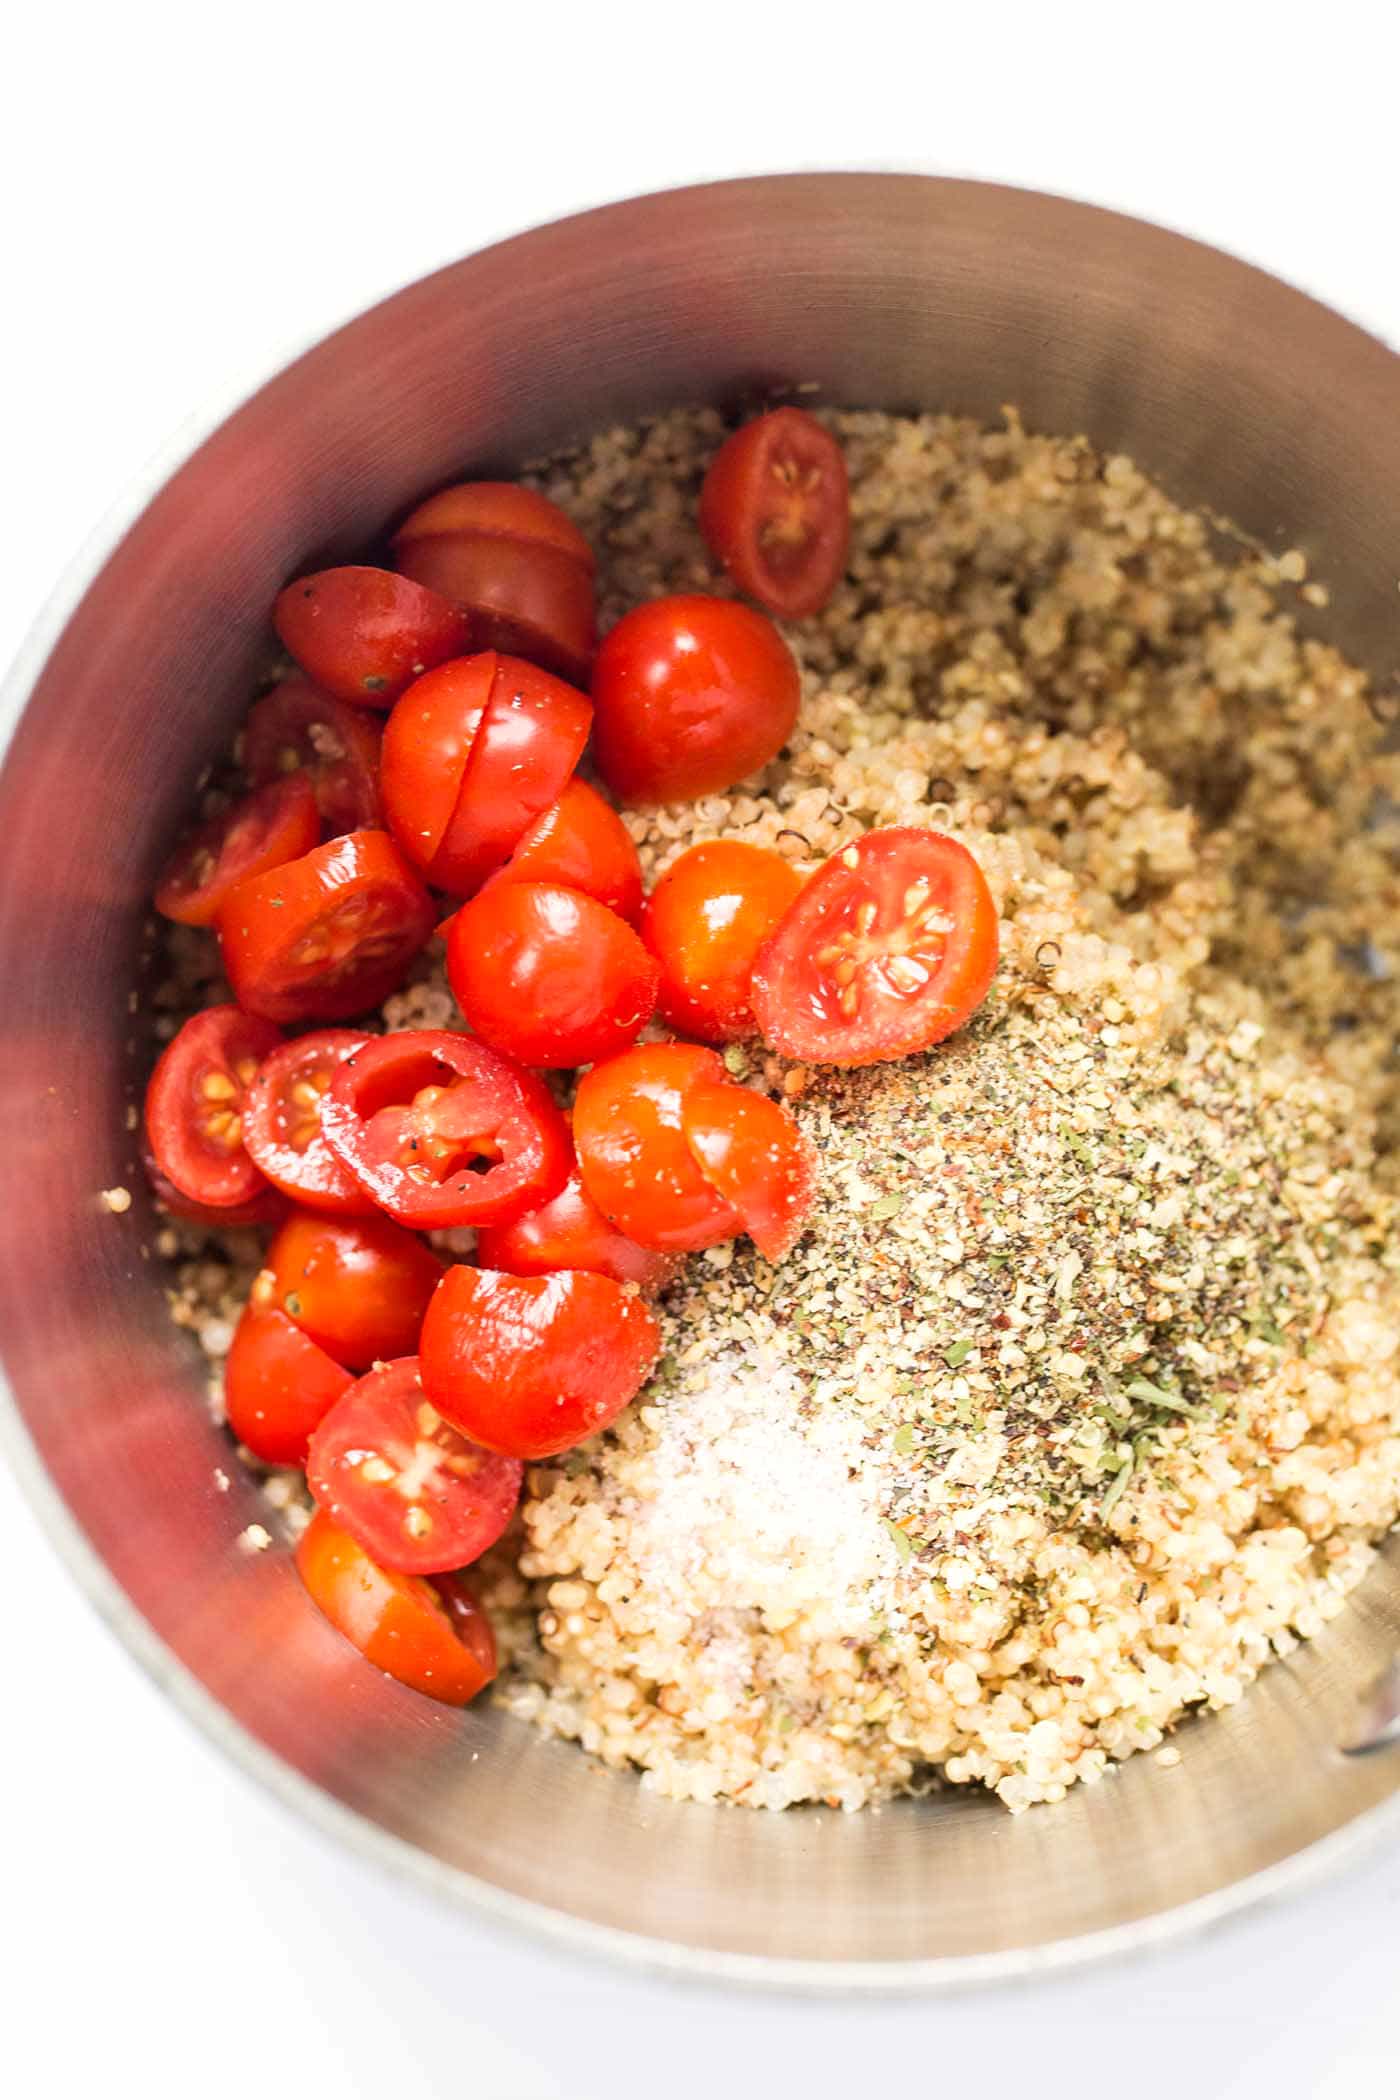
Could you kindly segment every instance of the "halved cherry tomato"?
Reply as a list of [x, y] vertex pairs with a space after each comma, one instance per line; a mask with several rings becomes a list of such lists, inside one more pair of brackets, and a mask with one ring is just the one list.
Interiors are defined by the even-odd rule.
[[250, 1303], [243, 1309], [225, 1365], [224, 1398], [229, 1427], [242, 1444], [268, 1465], [304, 1466], [310, 1435], [330, 1408], [352, 1384], [352, 1375], [282, 1312]]
[[963, 846], [938, 832], [911, 827], [877, 829], [836, 855], [809, 881], [759, 953], [753, 976], [753, 1007], [764, 1040], [785, 1056], [848, 1067], [902, 1058], [935, 1044], [963, 1025], [985, 997], [998, 963], [998, 924], [995, 906], [979, 864]]
[[303, 771], [311, 783], [320, 812], [323, 832], [327, 838], [382, 824], [378, 782], [382, 728], [377, 718], [320, 690], [298, 675], [283, 680], [253, 705], [243, 729], [243, 763], [255, 786]]
[[426, 1242], [386, 1218], [338, 1219], [294, 1210], [276, 1235], [252, 1289], [251, 1302], [260, 1309], [280, 1309], [336, 1360], [353, 1370], [410, 1353], [415, 1348], [423, 1311], [441, 1275], [443, 1266]]
[[386, 819], [405, 855], [431, 880], [438, 881], [434, 861], [459, 797], [467, 762], [492, 691], [500, 658], [491, 650], [447, 663], [414, 683], [392, 710], [384, 732], [382, 790]]
[[471, 625], [457, 605], [409, 577], [374, 567], [344, 565], [299, 578], [281, 591], [273, 608], [273, 624], [285, 648], [318, 685], [344, 702], [387, 709], [411, 681], [436, 665], [466, 652]]
[[760, 1253], [772, 1264], [781, 1260], [793, 1246], [811, 1209], [816, 1187], [816, 1154], [788, 1109], [743, 1085], [699, 1082], [686, 1090], [681, 1108], [685, 1140], [710, 1184], [734, 1206]]
[[254, 791], [205, 823], [176, 847], [160, 878], [154, 894], [155, 907], [165, 916], [189, 926], [212, 925], [229, 892], [244, 878], [276, 868], [308, 851], [320, 837], [320, 820], [314, 792], [304, 775], [296, 774]]
[[607, 1218], [630, 1238], [647, 1247], [682, 1253], [709, 1246], [743, 1232], [743, 1221], [735, 1207], [712, 1186], [686, 1142], [682, 1128], [684, 1095], [701, 1081], [722, 1084], [728, 1075], [714, 1051], [683, 1044], [652, 1044], [635, 1047], [587, 1072], [580, 1080], [574, 1107], [574, 1137], [583, 1185]]
[[800, 682], [796, 660], [768, 618], [735, 601], [695, 595], [661, 598], [634, 608], [604, 637], [594, 670], [595, 756], [606, 782], [625, 803], [657, 803], [721, 792], [768, 763], [787, 741], [799, 714]]
[[594, 642], [593, 556], [587, 542], [562, 512], [546, 498], [512, 483], [476, 483], [445, 490], [412, 513], [394, 540], [394, 558], [403, 572], [465, 608], [479, 643], [520, 655], [577, 684], [586, 683]]
[[787, 861], [773, 851], [734, 839], [699, 843], [681, 855], [656, 884], [645, 906], [641, 935], [661, 967], [659, 1009], [669, 1028], [705, 1041], [723, 1042], [757, 1032], [750, 1000], [750, 981], [756, 953], [801, 890], [801, 878]]
[[496, 1675], [497, 1657], [491, 1625], [460, 1575], [435, 1582], [380, 1569], [353, 1538], [318, 1511], [298, 1543], [294, 1559], [303, 1582], [322, 1615], [374, 1665], [408, 1687], [450, 1706], [465, 1706]]
[[592, 897], [635, 926], [642, 906], [642, 876], [636, 848], [618, 813], [587, 783], [576, 777], [568, 782], [561, 796], [524, 834], [507, 862], [490, 878], [487, 887], [520, 882], [555, 883]]
[[843, 453], [836, 441], [809, 413], [783, 406], [743, 426], [725, 441], [706, 472], [699, 505], [699, 526], [713, 554], [723, 563], [739, 588], [777, 617], [796, 620], [819, 612], [832, 596], [845, 567], [850, 525], [848, 477]]
[[326, 1415], [312, 1437], [307, 1464], [308, 1482], [320, 1508], [364, 1547], [382, 1567], [414, 1575], [435, 1574], [465, 1566], [480, 1557], [506, 1531], [519, 1499], [524, 1469], [518, 1460], [482, 1448], [447, 1423], [425, 1396], [416, 1356], [380, 1365], [348, 1388]]
[[576, 891], [545, 883], [514, 883], [489, 888], [455, 914], [448, 934], [447, 967], [452, 990], [468, 1023], [486, 1042], [534, 1067], [571, 1068], [613, 1055], [633, 1041], [654, 1012], [660, 970], [628, 923], [594, 899]]
[[270, 1182], [309, 1208], [340, 1215], [363, 1216], [375, 1208], [329, 1146], [321, 1126], [321, 1107], [338, 1064], [365, 1045], [367, 1038], [352, 1030], [326, 1029], [281, 1044], [264, 1061], [248, 1091], [244, 1112], [244, 1136], [251, 1157]]
[[284, 1218], [289, 1207], [287, 1199], [280, 1190], [265, 1181], [247, 1202], [226, 1206], [214, 1206], [200, 1203], [183, 1194], [160, 1169], [147, 1138], [142, 1145], [142, 1166], [156, 1203], [170, 1215], [181, 1220], [221, 1231], [276, 1224]]
[[277, 1028], [228, 1004], [205, 1009], [188, 1020], [160, 1056], [149, 1081], [145, 1102], [146, 1138], [158, 1170], [180, 1195], [197, 1204], [226, 1214], [256, 1201], [268, 1186], [245, 1148], [243, 1130], [244, 1099], [260, 1063], [282, 1040]]
[[680, 1257], [642, 1247], [612, 1226], [587, 1192], [577, 1169], [557, 1196], [506, 1225], [480, 1228], [475, 1252], [480, 1266], [517, 1275], [541, 1275], [563, 1270], [584, 1270], [607, 1276], [620, 1283], [633, 1283], [649, 1294], [661, 1290], [672, 1280], [680, 1267]]
[[474, 1037], [443, 1031], [401, 1031], [372, 1039], [338, 1067], [322, 1109], [322, 1127], [333, 1150], [367, 1195], [400, 1222], [425, 1230], [508, 1220], [558, 1192], [571, 1166], [568, 1127], [541, 1080]]
[[601, 1275], [576, 1270], [529, 1278], [458, 1265], [447, 1272], [425, 1315], [420, 1348], [423, 1385], [435, 1407], [466, 1434], [487, 1447], [529, 1461], [553, 1456], [605, 1428], [635, 1396], [659, 1356], [660, 1328], [640, 1295]]
[[283, 867], [240, 883], [219, 912], [218, 931], [224, 968], [238, 1000], [249, 1012], [280, 1021], [339, 1020], [370, 1011], [400, 984], [410, 961], [431, 935], [437, 915], [430, 896], [383, 831], [361, 831], [335, 839]]

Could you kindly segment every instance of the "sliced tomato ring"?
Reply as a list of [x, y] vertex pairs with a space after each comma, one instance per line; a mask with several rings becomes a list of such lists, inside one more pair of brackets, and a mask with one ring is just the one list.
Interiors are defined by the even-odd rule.
[[431, 935], [437, 915], [430, 896], [384, 832], [360, 831], [327, 843], [283, 867], [240, 883], [227, 898], [217, 923], [224, 968], [240, 1004], [251, 1013], [279, 1021], [340, 1020], [370, 1011], [399, 986], [410, 962]]
[[244, 1111], [244, 1139], [252, 1159], [269, 1181], [308, 1208], [344, 1215], [365, 1215], [375, 1207], [332, 1150], [321, 1127], [321, 1109], [337, 1066], [349, 1055], [362, 1048], [368, 1038], [353, 1030], [325, 1029], [283, 1043], [264, 1060], [247, 1093]]
[[446, 534], [474, 533], [544, 543], [580, 562], [591, 574], [596, 558], [587, 539], [562, 509], [541, 493], [513, 482], [482, 481], [454, 485], [425, 500], [409, 516], [396, 534], [396, 541]]
[[483, 1449], [445, 1421], [424, 1394], [417, 1357], [381, 1364], [346, 1390], [312, 1435], [307, 1466], [309, 1483], [320, 1507], [363, 1545], [382, 1567], [424, 1576], [462, 1567], [479, 1558], [506, 1531], [519, 1499], [524, 1469], [519, 1460]]
[[677, 1043], [636, 1045], [582, 1075], [574, 1102], [573, 1127], [579, 1170], [589, 1195], [615, 1227], [644, 1247], [679, 1253], [707, 1247], [745, 1230], [739, 1211], [713, 1187], [686, 1141], [683, 1129], [683, 1100], [690, 1087], [702, 1082], [723, 1083], [727, 1075], [720, 1057], [711, 1050]]
[[376, 1667], [408, 1687], [449, 1706], [466, 1706], [496, 1674], [497, 1656], [491, 1627], [462, 1577], [455, 1574], [438, 1582], [381, 1569], [349, 1534], [318, 1511], [298, 1543], [294, 1557], [302, 1581], [321, 1614]]
[[249, 1296], [255, 1307], [282, 1311], [339, 1363], [360, 1371], [377, 1361], [409, 1354], [415, 1348], [423, 1312], [444, 1267], [427, 1243], [385, 1217], [337, 1218], [294, 1210], [274, 1238]]
[[155, 907], [167, 918], [193, 926], [211, 926], [231, 890], [245, 877], [276, 868], [308, 851], [320, 837], [320, 818], [313, 787], [303, 775], [296, 774], [260, 788], [206, 822], [179, 844], [161, 875], [154, 894]]
[[545, 1203], [505, 1225], [483, 1227], [478, 1231], [476, 1253], [479, 1266], [518, 1275], [539, 1275], [568, 1270], [587, 1270], [655, 1294], [673, 1280], [680, 1266], [680, 1257], [640, 1246], [612, 1225], [589, 1195], [576, 1169], [560, 1192]]
[[817, 613], [828, 602], [844, 571], [849, 540], [850, 514], [847, 468], [840, 446], [824, 427], [805, 411], [785, 405], [734, 431], [717, 453], [704, 479], [699, 506], [699, 525], [712, 552], [722, 561], [739, 587], [779, 618], [798, 619]]
[[552, 883], [576, 890], [595, 899], [635, 926], [642, 907], [642, 876], [637, 850], [620, 816], [589, 784], [574, 776], [558, 799], [525, 832], [508, 860], [489, 880], [486, 887], [518, 882]]
[[761, 1254], [772, 1264], [781, 1260], [796, 1242], [814, 1201], [817, 1174], [815, 1150], [789, 1111], [777, 1102], [731, 1080], [720, 1084], [701, 1080], [687, 1090], [682, 1103], [683, 1133], [708, 1182], [733, 1206]]
[[368, 707], [388, 708], [415, 677], [450, 658], [464, 654], [469, 645], [469, 622], [458, 606], [403, 574], [368, 566], [340, 566], [299, 578], [284, 588], [273, 606], [273, 624], [285, 648], [319, 686], [343, 701]]
[[246, 1094], [261, 1062], [282, 1040], [277, 1028], [228, 1004], [204, 1009], [186, 1022], [159, 1058], [148, 1085], [145, 1103], [146, 1136], [156, 1167], [178, 1194], [197, 1205], [225, 1213], [256, 1201], [268, 1188], [244, 1144], [243, 1113]]
[[238, 1440], [267, 1465], [304, 1466], [311, 1433], [353, 1380], [349, 1373], [281, 1311], [249, 1303], [241, 1315], [224, 1368], [224, 1400], [228, 1425]]
[[322, 1110], [322, 1127], [334, 1152], [372, 1201], [401, 1223], [424, 1230], [506, 1221], [554, 1195], [563, 1185], [572, 1166], [568, 1126], [540, 1079], [474, 1037], [445, 1031], [400, 1031], [374, 1039], [338, 1067]]
[[377, 718], [326, 693], [301, 676], [283, 679], [254, 704], [243, 727], [242, 760], [253, 784], [259, 785], [302, 772], [312, 785], [326, 838], [378, 826], [382, 821], [378, 783], [382, 729]]
[[901, 1058], [930, 1047], [963, 1025], [985, 997], [998, 963], [998, 924], [995, 906], [979, 864], [963, 846], [943, 834], [910, 826], [877, 829], [836, 855], [810, 880], [758, 953], [752, 980], [754, 1013], [764, 1039], [784, 1056], [848, 1067]]
[[434, 882], [439, 879], [433, 862], [457, 804], [468, 759], [493, 689], [499, 658], [490, 650], [448, 663], [414, 683], [394, 707], [384, 733], [382, 791], [387, 822], [406, 856]]
[[183, 1194], [158, 1167], [147, 1137], [142, 1143], [142, 1166], [156, 1204], [171, 1216], [186, 1222], [220, 1231], [277, 1224], [286, 1216], [289, 1201], [279, 1189], [265, 1182], [246, 1202], [223, 1206], [215, 1206], [198, 1202]]
[[490, 695], [462, 772], [459, 794], [434, 856], [430, 873], [434, 883], [459, 895], [470, 895], [512, 855], [527, 830], [563, 793], [584, 751], [593, 718], [588, 698], [555, 676], [515, 656], [497, 655]]

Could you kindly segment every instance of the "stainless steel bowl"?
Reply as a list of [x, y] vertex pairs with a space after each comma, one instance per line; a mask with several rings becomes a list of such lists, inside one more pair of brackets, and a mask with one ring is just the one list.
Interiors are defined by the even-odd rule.
[[1334, 588], [1328, 630], [1381, 673], [1395, 669], [1400, 367], [1386, 348], [1290, 288], [1212, 251], [1125, 218], [1033, 194], [925, 178], [833, 175], [746, 181], [646, 198], [542, 228], [421, 281], [321, 343], [233, 413], [159, 486], [140, 491], [47, 615], [16, 680], [27, 701], [0, 784], [0, 1151], [12, 1183], [0, 1220], [0, 1315], [14, 1452], [75, 1571], [128, 1645], [230, 1754], [346, 1841], [457, 1897], [596, 1949], [697, 1972], [784, 1983], [933, 1987], [1144, 1944], [1293, 1883], [1399, 1821], [1400, 1745], [1349, 1756], [1360, 1704], [1400, 1637], [1400, 1566], [1392, 1555], [1319, 1641], [1270, 1671], [1237, 1709], [1184, 1727], [1174, 1770], [1141, 1759], [1062, 1805], [1014, 1819], [974, 1794], [849, 1817], [674, 1806], [483, 1707], [459, 1719], [377, 1677], [313, 1614], [283, 1554], [240, 1551], [238, 1536], [262, 1511], [209, 1424], [191, 1350], [169, 1324], [147, 1248], [152, 1222], [143, 1194], [120, 1220], [99, 1205], [103, 1185], [141, 1182], [123, 1112], [139, 1086], [143, 1045], [128, 1008], [152, 874], [204, 763], [229, 738], [266, 640], [266, 611], [278, 583], [309, 560], [350, 555], [419, 491], [461, 470], [492, 470], [610, 419], [782, 382], [819, 381], [829, 399], [881, 406], [936, 405], [988, 416], [1015, 401], [1033, 424], [1128, 450], [1175, 492], [1278, 546], [1302, 545]]

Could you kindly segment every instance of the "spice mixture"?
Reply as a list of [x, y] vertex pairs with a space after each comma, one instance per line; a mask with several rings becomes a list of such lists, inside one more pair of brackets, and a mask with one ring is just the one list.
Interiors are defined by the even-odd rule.
[[[847, 1074], [784, 1066], [756, 1046], [727, 1052], [731, 1072], [787, 1098], [821, 1153], [819, 1206], [795, 1253], [773, 1270], [744, 1241], [695, 1257], [661, 1306], [668, 1352], [640, 1401], [604, 1436], [531, 1473], [520, 1523], [481, 1571], [510, 1666], [499, 1694], [512, 1709], [674, 1796], [776, 1807], [813, 1799], [849, 1808], [944, 1777], [985, 1783], [1018, 1810], [1155, 1743], [1186, 1708], [1230, 1704], [1264, 1663], [1334, 1616], [1400, 1509], [1400, 771], [1362, 674], [1295, 627], [1296, 600], [1326, 605], [1300, 557], [1230, 556], [1127, 461], [1020, 428], [859, 412], [828, 417], [849, 459], [854, 528], [848, 577], [823, 615], [785, 630], [804, 670], [803, 719], [785, 754], [743, 790], [628, 818], [650, 879], [698, 838], [737, 835], [812, 866], [877, 823], [931, 825], [957, 836], [981, 861], [1002, 914], [1003, 963], [991, 997], [967, 1031], [921, 1058]], [[602, 625], [648, 595], [726, 588], [693, 524], [699, 482], [724, 426], [697, 412], [607, 433], [535, 474], [598, 549]], [[173, 1311], [219, 1368], [258, 1248], [169, 1225]], [[207, 995], [217, 968], [207, 936], [173, 932], [172, 1017]], [[389, 1028], [457, 1020], [438, 961], [384, 1007]], [[296, 1526], [301, 1477], [272, 1475], [267, 1492]]]

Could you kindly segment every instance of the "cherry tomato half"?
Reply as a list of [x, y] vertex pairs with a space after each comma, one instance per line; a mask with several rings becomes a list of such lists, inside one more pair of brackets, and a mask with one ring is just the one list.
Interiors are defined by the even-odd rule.
[[606, 782], [624, 803], [654, 803], [693, 798], [725, 790], [773, 760], [793, 729], [800, 705], [800, 678], [792, 653], [768, 618], [735, 601], [689, 594], [659, 599], [632, 609], [606, 636], [597, 655], [592, 688], [595, 711], [595, 757]]
[[742, 1085], [699, 1082], [686, 1091], [681, 1109], [686, 1142], [709, 1182], [735, 1208], [759, 1251], [771, 1264], [780, 1261], [792, 1248], [812, 1207], [816, 1185], [816, 1156], [812, 1146], [786, 1107]]
[[149, 1081], [145, 1102], [146, 1136], [156, 1167], [178, 1194], [197, 1205], [223, 1213], [251, 1204], [267, 1191], [267, 1183], [246, 1150], [243, 1129], [244, 1099], [261, 1062], [283, 1040], [276, 1028], [227, 1004], [205, 1009], [188, 1020], [160, 1056]]
[[842, 449], [824, 427], [803, 410], [783, 406], [743, 426], [724, 442], [705, 476], [699, 504], [699, 526], [713, 554], [722, 562], [739, 588], [779, 618], [800, 619], [819, 612], [831, 598], [845, 568], [851, 516], [847, 472]]
[[569, 557], [592, 573], [596, 560], [587, 538], [560, 507], [543, 495], [518, 483], [482, 481], [452, 485], [427, 499], [410, 514], [395, 536], [397, 540], [473, 533], [546, 545]]
[[518, 882], [554, 883], [590, 896], [635, 926], [642, 907], [642, 876], [636, 848], [618, 813], [587, 783], [576, 777], [570, 780], [560, 797], [524, 834], [507, 862], [490, 878], [487, 887]]
[[352, 1030], [326, 1029], [281, 1044], [263, 1062], [248, 1091], [244, 1112], [244, 1136], [251, 1158], [270, 1182], [309, 1208], [340, 1215], [366, 1215], [375, 1208], [329, 1146], [321, 1125], [321, 1107], [338, 1064], [365, 1045], [367, 1038]]
[[444, 1420], [425, 1395], [416, 1356], [380, 1365], [348, 1388], [322, 1420], [311, 1439], [307, 1468], [309, 1484], [321, 1510], [353, 1536], [382, 1567], [415, 1575], [435, 1574], [465, 1566], [478, 1558], [506, 1531], [519, 1499], [524, 1469], [518, 1460], [481, 1448]]
[[607, 1276], [620, 1283], [633, 1283], [649, 1294], [663, 1289], [677, 1274], [680, 1257], [641, 1247], [611, 1225], [588, 1193], [576, 1169], [558, 1195], [506, 1225], [485, 1227], [478, 1231], [476, 1253], [479, 1266], [518, 1275], [541, 1275], [563, 1270], [584, 1270]]
[[225, 1206], [213, 1206], [200, 1203], [183, 1194], [158, 1167], [147, 1137], [142, 1145], [142, 1166], [155, 1200], [170, 1216], [219, 1231], [276, 1224], [284, 1218], [289, 1207], [287, 1199], [281, 1191], [264, 1181], [247, 1202]]
[[252, 1013], [280, 1021], [339, 1020], [370, 1011], [400, 984], [410, 961], [431, 935], [437, 915], [428, 893], [383, 831], [359, 831], [331, 841], [283, 867], [240, 883], [226, 900], [217, 923], [224, 969], [240, 1004]]
[[753, 1007], [763, 1038], [782, 1055], [848, 1067], [901, 1058], [928, 1048], [961, 1027], [984, 999], [998, 963], [998, 924], [995, 906], [980, 867], [966, 848], [940, 833], [911, 827], [879, 828], [836, 855], [810, 880], [758, 954], [753, 977]]
[[497, 1673], [496, 1645], [489, 1622], [460, 1575], [434, 1581], [393, 1573], [378, 1567], [351, 1536], [318, 1511], [298, 1543], [294, 1558], [303, 1583], [323, 1616], [375, 1666], [408, 1687], [450, 1706], [465, 1706]]
[[382, 824], [378, 783], [382, 729], [377, 718], [324, 692], [300, 676], [282, 680], [254, 704], [243, 727], [243, 765], [256, 786], [302, 772], [310, 780], [320, 813], [323, 835], [329, 838]]
[[525, 1460], [552, 1457], [608, 1426], [640, 1389], [660, 1353], [660, 1328], [641, 1296], [603, 1276], [578, 1270], [528, 1278], [459, 1265], [449, 1270], [430, 1304], [422, 1329], [421, 1368], [425, 1390], [440, 1412], [479, 1443]]
[[176, 847], [157, 884], [153, 902], [164, 916], [191, 926], [211, 926], [231, 890], [244, 878], [276, 868], [308, 851], [320, 839], [320, 819], [313, 787], [302, 773], [257, 789], [199, 827]]
[[386, 1218], [337, 1219], [294, 1210], [273, 1239], [265, 1267], [254, 1281], [251, 1302], [260, 1309], [280, 1309], [337, 1361], [356, 1371], [414, 1350], [423, 1311], [442, 1273], [442, 1263], [425, 1242]]
[[328, 1410], [352, 1384], [351, 1374], [280, 1311], [249, 1303], [241, 1315], [225, 1365], [224, 1399], [230, 1431], [258, 1458], [268, 1465], [304, 1466], [310, 1436]]
[[633, 1041], [654, 1012], [659, 976], [657, 964], [629, 925], [605, 906], [579, 892], [545, 883], [515, 883], [489, 888], [455, 914], [447, 937], [447, 970], [455, 998], [470, 1026], [488, 1043], [534, 1067], [571, 1068], [611, 1056]]
[[711, 1184], [684, 1138], [682, 1108], [685, 1093], [699, 1082], [724, 1083], [728, 1075], [715, 1052], [686, 1044], [650, 1044], [634, 1047], [587, 1072], [580, 1080], [575, 1101], [573, 1129], [580, 1174], [591, 1198], [618, 1229], [643, 1246], [677, 1253], [703, 1248], [739, 1234], [744, 1228], [739, 1212]]
[[441, 1031], [401, 1031], [375, 1038], [338, 1067], [322, 1110], [322, 1127], [333, 1150], [366, 1194], [392, 1217], [423, 1230], [504, 1221], [550, 1197], [562, 1187], [572, 1165], [568, 1127], [541, 1080], [484, 1043], [464, 1034]]
[[464, 654], [469, 645], [469, 622], [457, 605], [419, 582], [385, 569], [343, 565], [297, 579], [280, 593], [273, 608], [273, 625], [286, 650], [319, 686], [344, 702], [387, 709], [414, 678], [450, 658]]
[[646, 903], [641, 936], [661, 966], [659, 1009], [669, 1028], [704, 1041], [724, 1042], [757, 1032], [750, 1001], [750, 982], [756, 953], [801, 890], [801, 877], [778, 853], [740, 841], [719, 840], [700, 843], [682, 854], [659, 880]]

